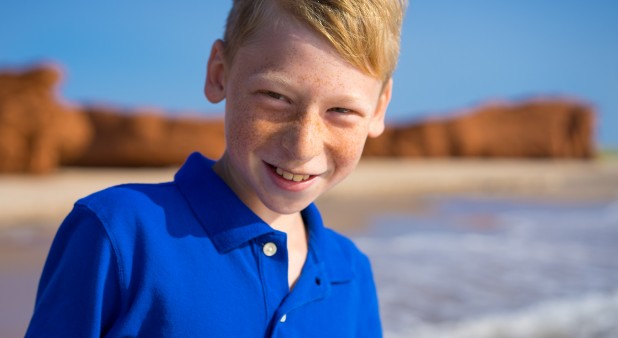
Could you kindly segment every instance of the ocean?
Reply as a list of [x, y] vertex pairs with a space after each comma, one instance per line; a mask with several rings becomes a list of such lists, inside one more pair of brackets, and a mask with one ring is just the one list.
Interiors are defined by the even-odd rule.
[[421, 214], [387, 214], [374, 217], [369, 230], [352, 238], [371, 259], [378, 291], [385, 337], [514, 338], [618, 338], [618, 200], [590, 202], [545, 202], [476, 197], [436, 197], [429, 198], [430, 209]]

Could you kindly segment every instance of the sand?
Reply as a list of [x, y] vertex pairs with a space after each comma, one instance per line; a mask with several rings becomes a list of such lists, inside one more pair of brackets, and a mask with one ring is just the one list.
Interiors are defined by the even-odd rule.
[[[449, 196], [458, 194], [546, 200], [583, 201], [618, 199], [618, 160], [589, 161], [433, 160], [363, 160], [353, 175], [317, 201], [326, 223], [330, 226], [346, 233], [359, 232], [370, 223], [371, 217], [381, 213], [416, 213], [423, 211], [428, 196]], [[96, 191], [112, 185], [131, 182], [160, 182], [172, 180], [177, 168], [137, 169], [64, 168], [51, 175], [38, 177], [17, 175], [0, 176], [0, 300], [0, 337], [22, 337], [32, 311], [38, 278], [53, 236], [60, 222], [70, 210], [75, 200]]]
[[[339, 229], [350, 229], [358, 224], [356, 214], [352, 220], [344, 221], [350, 215], [349, 208], [364, 214], [392, 210], [405, 210], [416, 207], [416, 203], [409, 203], [428, 194], [449, 194], [458, 193], [515, 196], [535, 198], [586, 199], [606, 199], [618, 196], [618, 160], [590, 161], [569, 161], [461, 160], [364, 160], [350, 177], [318, 200], [318, 204], [323, 210], [325, 218], [336, 220], [329, 225]], [[75, 200], [109, 186], [123, 183], [146, 182], [162, 182], [172, 180], [177, 168], [134, 169], [63, 168], [55, 174], [37, 177], [21, 175], [10, 175], [0, 176], [0, 229], [26, 225], [56, 226], [70, 210]]]

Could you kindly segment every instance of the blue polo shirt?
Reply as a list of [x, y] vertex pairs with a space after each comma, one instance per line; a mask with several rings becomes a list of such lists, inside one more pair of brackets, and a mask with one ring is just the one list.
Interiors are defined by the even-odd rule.
[[381, 331], [376, 292], [368, 259], [349, 240], [324, 226], [317, 208], [313, 204], [301, 212], [309, 233], [309, 252], [298, 281], [291, 291], [288, 286], [286, 234], [273, 229], [245, 206], [212, 169], [213, 162], [194, 152], [177, 173], [173, 182], [157, 184], [131, 184], [112, 187], [78, 201], [59, 229], [51, 248], [40, 281], [35, 308], [26, 337], [354, 337], [381, 337]]

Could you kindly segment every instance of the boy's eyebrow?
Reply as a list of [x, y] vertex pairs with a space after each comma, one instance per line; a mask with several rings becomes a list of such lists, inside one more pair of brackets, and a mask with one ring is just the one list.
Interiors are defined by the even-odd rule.
[[261, 80], [265, 80], [275, 82], [277, 82], [285, 86], [290, 87], [292, 86], [292, 84], [288, 77], [287, 77], [282, 74], [273, 71], [269, 71], [265, 72], [263, 71], [259, 71], [249, 77], [251, 79]]
[[[296, 87], [292, 81], [286, 76], [275, 71], [270, 71], [266, 72], [258, 72], [250, 77], [250, 79], [271, 81], [276, 83], [286, 88], [294, 90]], [[362, 101], [364, 97], [358, 95], [342, 93], [332, 93], [331, 100], [340, 101], [344, 103], [355, 103]]]

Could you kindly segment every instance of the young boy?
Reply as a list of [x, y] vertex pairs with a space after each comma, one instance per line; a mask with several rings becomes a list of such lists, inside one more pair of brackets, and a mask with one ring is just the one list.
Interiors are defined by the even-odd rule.
[[208, 64], [205, 95], [212, 103], [226, 99], [225, 117], [227, 150], [217, 163], [193, 153], [178, 172], [173, 182], [158, 184], [131, 184], [110, 188], [78, 201], [59, 229], [41, 277], [34, 314], [26, 336], [30, 337], [381, 337], [377, 299], [369, 261], [349, 240], [324, 227], [313, 201], [352, 172], [359, 160], [366, 138], [380, 135], [384, 127], [384, 115], [391, 96], [392, 76], [398, 54], [400, 28], [405, 5], [404, 0], [235, 0], [228, 19], [224, 40], [214, 42]]

